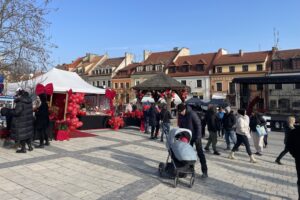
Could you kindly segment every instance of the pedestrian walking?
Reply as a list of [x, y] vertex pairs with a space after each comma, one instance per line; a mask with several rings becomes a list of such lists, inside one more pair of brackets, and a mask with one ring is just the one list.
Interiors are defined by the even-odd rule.
[[295, 129], [294, 125], [295, 123], [295, 117], [291, 116], [289, 118], [288, 116], [287, 122], [287, 126], [286, 124], [285, 130], [284, 145], [285, 145], [284, 149], [279, 155], [276, 159], [275, 162], [280, 165], [282, 165], [281, 160], [288, 151], [286, 144], [287, 139], [291, 130]]
[[47, 102], [47, 98], [46, 94], [40, 94], [39, 96], [41, 103], [41, 105], [40, 105], [35, 113], [36, 121], [36, 129], [39, 137], [40, 143], [36, 148], [44, 148], [44, 145], [49, 146], [50, 144], [49, 142], [47, 130], [49, 125], [49, 110]]
[[226, 145], [227, 145], [226, 150], [231, 150], [230, 140], [234, 143], [232, 144], [236, 144], [236, 136], [235, 129], [236, 119], [233, 113], [233, 111], [231, 111], [231, 109], [229, 106], [225, 108], [225, 113], [223, 119], [223, 129], [224, 129]]
[[201, 122], [199, 118], [195, 112], [189, 107], [184, 104], [179, 104], [177, 108], [178, 110], [178, 115], [179, 121], [178, 119], [178, 124], [180, 128], [185, 128], [191, 130], [192, 134], [192, 138], [190, 143], [192, 147], [195, 144], [198, 156], [201, 164], [202, 178], [207, 178], [208, 176], [208, 169], [207, 167], [205, 155], [203, 151], [202, 144], [202, 133]]
[[236, 131], [237, 141], [231, 151], [228, 158], [233, 159], [235, 159], [234, 153], [235, 153], [241, 144], [245, 144], [244, 145], [248, 154], [250, 158], [250, 162], [255, 163], [256, 163], [256, 160], [252, 154], [248, 138], [252, 137], [250, 135], [249, 118], [246, 114], [246, 111], [243, 109], [239, 109], [238, 112], [236, 122]]
[[158, 108], [154, 105], [156, 104], [152, 103], [150, 108], [149, 111], [149, 124], [151, 127], [151, 134], [150, 139], [158, 139], [159, 125], [160, 127], [159, 121], [160, 123], [160, 114]]
[[162, 129], [161, 138], [161, 142], [163, 142], [164, 136], [165, 134], [169, 134], [170, 128], [170, 119], [172, 119], [172, 117], [170, 111], [167, 110], [167, 106], [165, 103], [162, 107], [162, 109], [160, 115], [162, 123]]
[[21, 149], [17, 150], [16, 153], [26, 153], [26, 143], [28, 147], [29, 152], [33, 150], [31, 142], [31, 140], [33, 136], [33, 114], [32, 101], [27, 92], [21, 89], [18, 89], [16, 93], [15, 106], [15, 108], [10, 110], [10, 113], [12, 117], [11, 128], [11, 138], [15, 140], [16, 142], [21, 144]]
[[259, 127], [264, 127], [266, 126], [266, 122], [264, 118], [262, 116], [263, 115], [257, 112], [258, 113], [252, 113], [252, 115], [250, 118], [250, 127], [252, 134], [254, 144], [256, 151], [255, 155], [262, 156], [263, 148], [263, 141], [264, 135], [260, 134], [261, 133], [257, 131], [258, 126]]
[[223, 137], [224, 135], [223, 125], [223, 121], [222, 121], [225, 114], [224, 108], [222, 107], [220, 107], [217, 113], [218, 119], [220, 120], [219, 125], [220, 123], [220, 129], [218, 131], [218, 135], [219, 137]]
[[286, 142], [286, 147], [292, 156], [294, 157], [295, 161], [296, 169], [297, 173], [297, 177], [298, 195], [298, 200], [300, 200], [300, 127], [297, 127], [289, 132]]
[[216, 147], [217, 143], [217, 131], [220, 130], [220, 121], [216, 113], [216, 108], [213, 106], [209, 108], [206, 114], [206, 120], [209, 133], [209, 136], [207, 144], [205, 148], [203, 148], [207, 151], [209, 151], [209, 148], [212, 143], [213, 152], [214, 150], [214, 155], [220, 155], [220, 153], [218, 152]]

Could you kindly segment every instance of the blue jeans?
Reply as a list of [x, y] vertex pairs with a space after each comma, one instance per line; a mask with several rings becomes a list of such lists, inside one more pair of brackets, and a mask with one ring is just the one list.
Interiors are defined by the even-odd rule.
[[230, 146], [230, 138], [231, 140], [235, 145], [236, 143], [236, 135], [235, 131], [231, 130], [230, 131], [226, 130], [225, 131], [225, 140], [227, 145], [227, 149], [228, 149], [232, 148]]
[[162, 130], [161, 137], [161, 141], [163, 141], [163, 137], [165, 133], [166, 135], [169, 134], [170, 128], [170, 123], [162, 123]]

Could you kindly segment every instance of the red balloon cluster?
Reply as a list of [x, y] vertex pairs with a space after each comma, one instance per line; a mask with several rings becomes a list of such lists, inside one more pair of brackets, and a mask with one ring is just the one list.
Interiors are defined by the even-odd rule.
[[80, 104], [84, 102], [84, 95], [86, 94], [80, 93], [76, 93], [74, 94], [70, 94], [69, 96], [67, 110], [67, 116], [66, 121], [68, 125], [70, 130], [74, 130], [77, 128], [81, 127], [83, 124], [77, 117], [79, 115], [84, 116], [82, 115], [86, 115], [86, 112], [80, 110]]

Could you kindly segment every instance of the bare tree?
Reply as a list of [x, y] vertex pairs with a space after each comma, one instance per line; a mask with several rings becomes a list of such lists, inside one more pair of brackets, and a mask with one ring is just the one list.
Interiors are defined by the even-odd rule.
[[48, 0], [43, 1], [37, 0], [0, 0], [0, 71], [8, 71], [12, 79], [17, 80], [21, 75], [32, 73], [46, 69], [49, 59], [49, 49], [54, 46], [50, 42], [50, 38], [46, 36], [45, 30], [49, 26], [49, 22], [44, 18], [51, 10], [48, 8], [49, 2]]

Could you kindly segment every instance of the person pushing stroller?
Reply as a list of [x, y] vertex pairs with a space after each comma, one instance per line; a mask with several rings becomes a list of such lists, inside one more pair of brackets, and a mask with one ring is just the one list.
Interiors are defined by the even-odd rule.
[[192, 139], [190, 143], [192, 147], [195, 144], [198, 156], [200, 160], [202, 173], [203, 173], [201, 177], [203, 178], [207, 178], [208, 176], [208, 170], [205, 157], [202, 146], [202, 131], [201, 122], [196, 113], [189, 107], [184, 104], [179, 104], [177, 108], [178, 110], [178, 126], [181, 128], [185, 128], [191, 130], [192, 134]]

